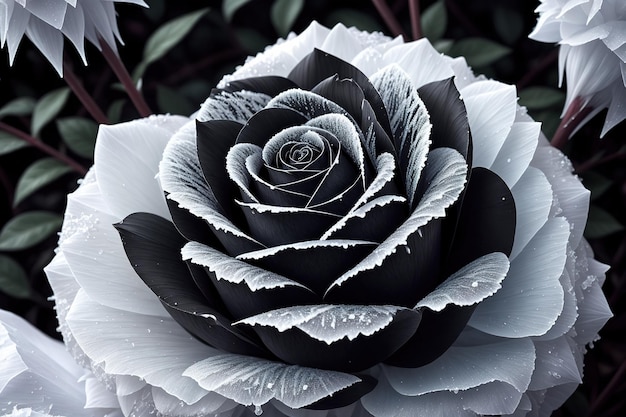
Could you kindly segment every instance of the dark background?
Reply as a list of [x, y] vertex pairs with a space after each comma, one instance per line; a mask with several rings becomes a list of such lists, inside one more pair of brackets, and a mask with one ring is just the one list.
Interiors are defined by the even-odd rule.
[[[181, 1], [147, 0], [151, 9], [122, 4], [117, 6], [119, 28], [126, 45], [119, 47], [120, 57], [131, 73], [140, 62], [147, 39], [158, 29], [173, 19], [208, 6], [209, 10], [175, 47], [145, 70], [141, 89], [153, 111], [189, 114], [196, 109], [223, 75], [229, 73], [249, 55], [257, 52], [280, 37], [271, 20], [272, 0], [253, 0], [242, 6], [229, 22], [223, 17], [221, 1]], [[599, 138], [606, 110], [577, 132], [564, 149], [584, 182], [592, 191], [592, 213], [587, 235], [598, 259], [611, 266], [604, 289], [615, 316], [601, 332], [601, 338], [586, 356], [584, 381], [576, 393], [555, 415], [560, 416], [624, 416], [626, 382], [624, 366], [626, 325], [624, 310], [626, 237], [622, 225], [626, 224], [626, 168], [624, 164], [626, 123], [617, 126], [603, 138]], [[487, 64], [474, 65], [474, 71], [517, 86], [519, 94], [529, 93], [528, 88], [540, 87], [557, 88], [557, 47], [527, 39], [536, 22], [534, 10], [539, 2], [524, 0], [448, 0], [444, 2], [447, 19], [437, 46], [453, 55], [465, 52], [462, 40], [470, 38], [486, 39], [509, 50]], [[14, 311], [54, 337], [58, 337], [51, 293], [42, 269], [52, 258], [57, 236], [52, 232], [26, 249], [0, 251], [0, 256], [11, 259], [21, 267], [26, 279], [19, 290], [0, 290], [0, 308]], [[40, 209], [62, 215], [67, 193], [75, 189], [81, 174], [75, 171], [65, 173], [15, 205], [14, 194], [20, 178], [31, 164], [46, 156], [42, 151], [29, 146], [0, 156], [0, 228], [20, 214]], [[48, 92], [66, 85], [40, 53], [24, 38], [13, 67], [9, 67], [6, 48], [0, 54], [0, 108], [18, 96], [38, 99]], [[89, 67], [84, 67], [72, 46], [66, 41], [66, 57], [87, 90], [114, 122], [139, 117], [99, 51], [90, 44], [86, 46]], [[339, 21], [365, 29], [392, 34], [371, 1], [306, 1], [291, 29], [300, 33], [313, 19], [330, 26]], [[55, 122], [46, 125], [39, 136], [48, 145], [67, 155], [86, 168], [93, 164], [89, 155], [80, 155], [67, 146]], [[554, 102], [546, 106], [533, 104], [528, 106], [534, 118], [544, 123], [544, 131], [549, 139], [559, 122], [564, 96], [557, 94]], [[388, 0], [388, 5], [407, 36], [411, 39], [411, 25], [407, 0]], [[78, 100], [71, 94], [57, 117], [89, 117]], [[28, 133], [30, 126], [30, 115], [4, 117], [1, 121]], [[436, 2], [421, 0], [420, 8], [423, 12]]]

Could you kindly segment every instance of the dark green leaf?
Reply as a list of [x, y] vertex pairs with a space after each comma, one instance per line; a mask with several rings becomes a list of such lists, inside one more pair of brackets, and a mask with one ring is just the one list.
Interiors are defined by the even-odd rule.
[[222, 7], [223, 14], [227, 22], [231, 21], [233, 16], [237, 10], [252, 0], [223, 0]]
[[23, 116], [31, 114], [34, 108], [35, 104], [35, 99], [28, 97], [21, 97], [13, 100], [3, 106], [0, 110], [0, 119], [7, 116]]
[[433, 47], [439, 52], [443, 54], [448, 54], [454, 43], [454, 41], [449, 39], [441, 39], [433, 43]]
[[591, 191], [591, 201], [595, 200], [602, 196], [612, 185], [613, 183], [611, 180], [595, 172], [589, 171], [582, 174], [582, 181], [584, 186]]
[[40, 99], [34, 107], [31, 128], [31, 132], [33, 136], [37, 136], [45, 125], [53, 119], [59, 113], [66, 103], [69, 96], [69, 90], [66, 86], [48, 93]]
[[14, 206], [16, 206], [29, 196], [36, 191], [67, 173], [73, 171], [70, 167], [60, 162], [53, 158], [43, 158], [32, 163], [24, 172], [21, 176], [17, 184], [14, 201]]
[[526, 107], [530, 110], [542, 110], [554, 106], [561, 108], [563, 106], [565, 98], [565, 93], [557, 89], [546, 87], [529, 87], [519, 92], [519, 104]]
[[471, 67], [480, 67], [490, 65], [510, 53], [511, 49], [490, 40], [482, 38], [465, 38], [454, 43], [449, 52], [451, 56], [456, 57], [463, 56]]
[[286, 36], [289, 32], [304, 6], [304, 0], [275, 0], [271, 8], [271, 20], [275, 29], [280, 36]]
[[495, 29], [498, 34], [505, 43], [510, 45], [516, 42], [524, 33], [524, 23], [522, 14], [503, 6], [497, 6], [493, 15]]
[[0, 254], [0, 291], [4, 292], [4, 293], [16, 298], [28, 298], [31, 292], [30, 284], [26, 274], [22, 267], [15, 261], [11, 258], [5, 255]]
[[125, 105], [125, 99], [118, 99], [111, 104], [107, 112], [107, 116], [109, 120], [113, 123], [117, 123], [121, 121], [121, 117], [124, 105]]
[[601, 208], [595, 205], [591, 205], [590, 207], [588, 219], [584, 235], [586, 238], [591, 239], [602, 238], [617, 232], [624, 230], [624, 226], [608, 212]]
[[249, 53], [253, 54], [261, 51], [271, 42], [267, 39], [260, 33], [252, 29], [241, 27], [234, 30], [237, 39], [243, 48]]
[[181, 16], [166, 23], [151, 35], [146, 44], [143, 54], [143, 62], [149, 64], [161, 58], [185, 37], [202, 16], [208, 12], [208, 7], [200, 10]]
[[443, 0], [439, 0], [426, 9], [424, 11], [421, 18], [421, 22], [423, 35], [431, 41], [431, 43], [440, 39], [445, 33], [447, 25], [447, 11]]
[[27, 142], [8, 133], [0, 130], [0, 156], [8, 154], [22, 148], [29, 146]]
[[353, 9], [343, 8], [334, 11], [329, 14], [325, 21], [326, 26], [330, 27], [334, 27], [337, 23], [341, 23], [348, 27], [356, 27], [361, 30], [372, 32], [377, 31], [383, 31], [384, 29], [373, 17], [363, 12]]
[[70, 117], [57, 120], [57, 127], [63, 140], [70, 149], [78, 155], [85, 158], [93, 159], [93, 154], [95, 145], [95, 141], [98, 129], [98, 125], [91, 120], [79, 117]]
[[177, 91], [164, 86], [159, 85], [157, 88], [157, 102], [161, 111], [165, 113], [184, 115], [188, 115], [192, 113], [196, 110], [196, 107], [191, 104], [188, 99]]
[[0, 232], [0, 250], [9, 251], [15, 251], [29, 248], [41, 242], [59, 230], [62, 224], [62, 217], [55, 213], [43, 211], [31, 211], [18, 215], [7, 222]]

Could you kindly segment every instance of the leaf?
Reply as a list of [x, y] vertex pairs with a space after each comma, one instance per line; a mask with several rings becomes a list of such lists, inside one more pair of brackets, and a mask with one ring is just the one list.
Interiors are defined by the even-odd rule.
[[94, 148], [98, 129], [98, 125], [94, 122], [88, 119], [79, 117], [70, 117], [57, 120], [56, 125], [63, 140], [72, 151], [78, 155], [85, 158], [93, 159]]
[[0, 119], [7, 116], [23, 116], [31, 114], [35, 106], [35, 99], [28, 97], [21, 97], [13, 100], [3, 106], [0, 110]]
[[223, 0], [222, 7], [222, 11], [225, 18], [227, 22], [231, 21], [233, 16], [237, 10], [252, 0]]
[[143, 59], [133, 74], [135, 80], [140, 79], [148, 65], [163, 57], [168, 52], [186, 36], [203, 15], [207, 13], [209, 9], [205, 8], [200, 10], [181, 16], [168, 22], [154, 32], [150, 37], [147, 42], [143, 52]]
[[18, 263], [8, 256], [0, 254], [0, 291], [1, 291], [15, 298], [28, 298], [31, 292], [30, 284], [27, 277], [26, 273]]
[[185, 115], [189, 115], [197, 109], [191, 104], [189, 100], [177, 91], [173, 89], [161, 85], [157, 85], [157, 102], [160, 110], [165, 113]]
[[62, 224], [62, 217], [55, 213], [44, 211], [31, 211], [18, 215], [7, 222], [0, 232], [0, 250], [9, 251], [15, 251], [29, 248], [41, 242], [59, 230]]
[[24, 172], [18, 181], [13, 204], [16, 206], [26, 198], [36, 191], [67, 173], [73, 171], [70, 167], [60, 162], [53, 158], [43, 158], [32, 163]]
[[524, 22], [521, 13], [506, 7], [499, 6], [494, 10], [493, 19], [495, 29], [498, 34], [505, 43], [510, 45], [515, 43], [522, 35], [524, 31]]
[[371, 16], [363, 12], [354, 9], [342, 8], [331, 12], [325, 20], [326, 27], [333, 27], [338, 23], [342, 23], [347, 27], [356, 27], [362, 30], [370, 32], [380, 31], [380, 32], [384, 31], [383, 27]]
[[286, 36], [289, 32], [304, 6], [304, 0], [276, 0], [271, 7], [271, 20], [275, 29], [280, 36]]
[[6, 132], [0, 131], [0, 156], [8, 154], [13, 152], [19, 149], [29, 146], [29, 144], [25, 141], [10, 134]]
[[433, 47], [439, 52], [443, 54], [449, 55], [449, 52], [452, 47], [454, 43], [454, 41], [450, 39], [441, 39], [433, 43]]
[[583, 184], [585, 187], [591, 191], [591, 201], [595, 200], [602, 196], [613, 184], [613, 181], [609, 179], [602, 175], [592, 171], [588, 171], [581, 175]]
[[40, 99], [34, 107], [31, 128], [31, 133], [33, 136], [37, 136], [45, 125], [49, 122], [59, 113], [66, 103], [69, 96], [69, 88], [63, 87], [47, 94]]
[[125, 99], [118, 99], [111, 104], [108, 109], [107, 114], [108, 119], [113, 123], [117, 123], [121, 121], [121, 117], [124, 105], [125, 105]]
[[422, 31], [424, 36], [429, 39], [431, 43], [440, 39], [445, 33], [447, 25], [447, 12], [443, 0], [439, 0], [424, 10], [421, 19]]
[[248, 53], [253, 54], [261, 51], [269, 44], [269, 40], [260, 33], [252, 29], [246, 28], [244, 27], [234, 28], [235, 37], [236, 36], [238, 41], [241, 45]]
[[483, 67], [491, 64], [510, 53], [511, 49], [490, 40], [482, 38], [465, 38], [454, 43], [449, 52], [450, 55], [454, 57], [464, 57], [469, 65], [473, 67]]
[[526, 107], [530, 110], [542, 110], [554, 106], [562, 107], [565, 100], [565, 93], [557, 89], [546, 87], [530, 87], [520, 91], [519, 96], [519, 104]]
[[607, 211], [595, 205], [591, 205], [590, 208], [586, 228], [584, 234], [586, 238], [593, 239], [602, 238], [617, 232], [624, 230], [624, 226]]

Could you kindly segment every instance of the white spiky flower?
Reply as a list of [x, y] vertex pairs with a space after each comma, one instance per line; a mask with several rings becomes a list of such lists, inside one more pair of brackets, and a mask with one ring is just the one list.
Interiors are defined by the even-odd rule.
[[7, 45], [9, 54], [9, 63], [13, 64], [17, 50], [25, 34], [43, 54], [61, 76], [63, 72], [62, 65], [64, 36], [68, 38], [75, 47], [86, 65], [84, 46], [84, 38], [100, 48], [100, 39], [108, 44], [112, 49], [116, 50], [115, 39], [122, 41], [118, 29], [116, 20], [115, 3], [131, 3], [147, 7], [146, 3], [142, 0], [0, 0], [0, 37], [1, 47]]
[[564, 110], [568, 109], [571, 103], [579, 96], [582, 100], [583, 106], [592, 110], [581, 125], [602, 110], [608, 107], [608, 113], [601, 133], [602, 137], [612, 128], [626, 118], [626, 3], [622, 0], [542, 0], [536, 10], [539, 14], [537, 25], [529, 37], [540, 42], [560, 43], [559, 60], [560, 83], [565, 73], [567, 83], [567, 97]]

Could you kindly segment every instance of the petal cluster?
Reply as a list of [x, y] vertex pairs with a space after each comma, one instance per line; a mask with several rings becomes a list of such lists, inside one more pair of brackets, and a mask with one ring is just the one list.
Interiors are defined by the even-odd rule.
[[107, 43], [112, 49], [116, 51], [116, 40], [122, 41], [117, 27], [115, 3], [132, 3], [147, 7], [146, 3], [142, 0], [52, 0], [48, 1], [30, 0], [0, 0], [0, 40], [2, 48], [7, 45], [9, 56], [9, 62], [12, 64], [23, 36], [26, 35], [43, 54], [62, 77], [63, 71], [62, 67], [64, 36], [70, 40], [85, 63], [84, 39], [88, 40], [99, 48], [101, 40]]
[[[227, 77], [199, 113], [200, 122], [172, 116], [153, 117], [99, 129], [94, 166], [76, 192], [70, 195], [57, 255], [46, 271], [55, 294], [62, 335], [74, 358], [106, 382], [125, 416], [148, 410], [169, 416], [232, 415], [255, 411], [271, 416], [470, 416], [483, 415], [546, 416], [563, 403], [581, 381], [583, 353], [610, 315], [601, 287], [606, 267], [596, 261], [583, 236], [589, 194], [574, 175], [566, 157], [547, 143], [538, 125], [516, 104], [515, 88], [473, 75], [463, 59], [439, 55], [426, 40], [408, 43], [337, 26], [330, 30], [314, 23], [303, 33], [272, 46]], [[196, 140], [211, 120], [222, 120], [219, 133], [228, 136], [233, 123], [252, 122], [268, 103], [291, 103], [294, 91], [262, 96], [244, 88], [228, 92], [231, 85], [259, 76], [287, 77], [316, 48], [349, 63], [370, 79], [390, 111], [388, 123], [370, 130], [393, 130], [400, 168], [387, 169], [384, 141], [367, 141], [362, 160], [379, 163], [365, 181], [365, 189], [393, 181], [395, 189], [377, 203], [366, 191], [340, 216], [357, 219], [391, 203], [412, 206], [389, 235], [376, 241], [376, 254], [339, 273], [341, 278], [318, 288], [262, 265], [263, 258], [288, 253], [288, 260], [328, 239], [294, 241], [286, 231], [278, 242], [245, 226], [245, 214], [232, 221], [220, 205], [229, 203], [221, 195], [237, 192], [236, 206], [263, 205], [260, 190], [250, 187], [257, 161], [287, 163], [289, 172], [318, 160], [334, 161], [332, 138], [311, 127], [296, 144], [277, 139], [260, 153], [252, 146], [222, 150], [224, 172], [214, 170]], [[348, 287], [355, 276], [386, 300], [391, 274], [371, 275], [388, 260], [427, 258], [429, 246], [409, 246], [435, 234], [447, 218], [463, 223], [447, 250], [461, 254], [448, 273], [423, 275], [445, 279], [432, 283], [424, 293], [390, 303], [343, 301], [372, 292]], [[305, 333], [321, 350], [340, 342], [362, 354], [367, 340], [397, 322], [399, 331], [413, 333], [415, 313], [420, 315], [417, 334], [430, 337], [406, 343], [395, 352], [372, 350], [380, 358], [355, 370], [345, 365], [305, 363], [294, 357]], [[266, 291], [285, 291], [288, 295], [311, 292], [321, 298], [329, 287], [337, 291], [333, 302], [304, 302], [265, 309], [237, 313], [235, 305], [206, 304], [205, 299], [228, 301], [222, 294], [243, 286], [258, 307]], [[398, 123], [420, 107], [411, 100], [393, 102], [385, 91], [399, 91], [410, 84], [425, 105], [432, 129], [419, 129], [420, 123]], [[424, 157], [418, 142], [402, 148], [404, 130], [399, 125], [429, 133]], [[273, 349], [271, 343], [294, 334], [292, 349]], [[351, 171], [362, 188], [358, 152], [353, 152]], [[324, 225], [324, 236], [342, 231], [348, 221]], [[515, 217], [510, 235], [496, 226], [512, 213]], [[217, 186], [220, 174], [232, 177], [232, 190]], [[471, 147], [461, 148], [453, 138], [471, 135]], [[312, 211], [309, 197], [297, 205], [300, 211]], [[347, 252], [360, 246], [335, 239]], [[224, 91], [240, 105], [217, 99]], [[439, 100], [451, 106], [445, 112], [435, 111]], [[330, 125], [348, 126], [339, 116]], [[454, 243], [477, 252], [458, 251]], [[459, 116], [464, 123], [444, 123]], [[444, 100], [452, 90], [455, 100]], [[182, 277], [174, 287], [172, 277]]]
[[582, 99], [584, 107], [589, 107], [591, 111], [586, 120], [592, 117], [603, 109], [609, 108], [601, 134], [603, 136], [616, 125], [626, 118], [626, 38], [626, 4], [619, 0], [542, 0], [536, 11], [539, 15], [536, 27], [529, 36], [534, 40], [559, 44], [559, 69], [562, 83], [564, 73], [566, 78], [567, 94], [564, 112], [576, 98]]

